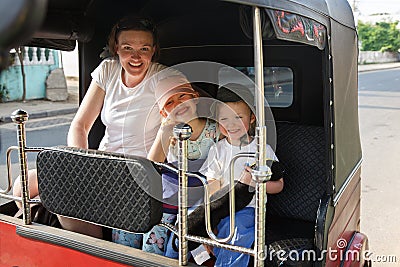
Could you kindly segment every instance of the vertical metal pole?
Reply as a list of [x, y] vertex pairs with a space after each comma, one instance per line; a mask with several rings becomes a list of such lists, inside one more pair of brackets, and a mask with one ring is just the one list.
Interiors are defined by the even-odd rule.
[[20, 175], [21, 193], [23, 213], [23, 218], [24, 224], [31, 224], [31, 213], [29, 201], [30, 199], [28, 184], [27, 169], [27, 159], [25, 150], [26, 146], [25, 126], [25, 122], [27, 121], [29, 116], [26, 111], [20, 109], [15, 111], [11, 115], [12, 120], [17, 124], [18, 133], [17, 131], [19, 161], [20, 167]]
[[188, 140], [192, 134], [192, 128], [188, 124], [180, 123], [175, 126], [173, 131], [175, 136], [178, 140], [178, 160], [179, 182], [178, 202], [179, 204], [178, 211], [179, 229], [178, 233], [179, 241], [179, 266], [187, 265], [188, 261], [187, 254], [188, 256], [188, 246], [187, 235], [188, 231], [187, 227], [188, 211], [187, 213], [188, 203], [188, 197], [187, 193], [188, 183], [187, 173], [188, 167], [188, 163], [187, 158], [188, 154], [187, 150], [188, 144], [187, 145]]
[[[257, 151], [256, 155], [257, 159], [257, 165], [259, 169], [262, 167], [266, 166], [266, 156], [265, 152], [266, 146], [266, 133], [264, 107], [264, 86], [263, 63], [262, 36], [260, 10], [258, 7], [253, 7], [253, 24], [254, 54], [256, 93], [255, 92], [256, 102], [256, 114], [258, 122], [258, 126], [256, 129], [256, 133]], [[255, 191], [256, 198], [255, 221], [255, 238], [254, 253], [255, 251], [254, 260], [254, 266], [264, 266], [265, 254], [265, 210], [266, 190], [266, 186], [265, 182], [258, 182], [256, 185], [256, 193]]]

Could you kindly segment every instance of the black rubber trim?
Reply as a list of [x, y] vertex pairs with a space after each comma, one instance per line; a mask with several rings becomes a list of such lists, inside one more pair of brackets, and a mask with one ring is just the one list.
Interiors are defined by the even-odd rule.
[[[324, 241], [324, 236], [326, 224], [326, 217], [329, 204], [331, 197], [330, 195], [324, 195], [321, 199], [317, 214], [315, 233], [315, 243], [316, 251], [318, 258], [320, 258], [322, 253]], [[319, 261], [315, 263], [315, 267], [323, 266], [322, 261]]]
[[[138, 267], [148, 267], [171, 266], [177, 266], [178, 262], [174, 260], [174, 264], [170, 265], [160, 264], [160, 261], [155, 261], [150, 259], [146, 259], [140, 258], [115, 251], [111, 251], [108, 249], [84, 243], [80, 241], [73, 240], [69, 238], [58, 236], [52, 233], [47, 232], [29, 228], [21, 226], [16, 226], [16, 233], [21, 236], [27, 238], [42, 241], [50, 244], [54, 244], [60, 246], [76, 250], [85, 253], [98, 257], [128, 265]], [[173, 261], [167, 257], [165, 262]], [[193, 263], [188, 263], [188, 266], [198, 266], [191, 264]]]

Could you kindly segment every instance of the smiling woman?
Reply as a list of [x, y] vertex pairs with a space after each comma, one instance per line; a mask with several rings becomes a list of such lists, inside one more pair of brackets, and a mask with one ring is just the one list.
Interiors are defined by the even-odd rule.
[[127, 30], [120, 33], [118, 39], [118, 43], [116, 49], [120, 62], [123, 67], [122, 78], [123, 83], [129, 87], [133, 87], [142, 81], [148, 69], [152, 59], [155, 50], [151, 33], [142, 31], [131, 30]]
[[[88, 134], [97, 116], [101, 113], [101, 120], [106, 127], [104, 136], [99, 146], [99, 150], [123, 153], [145, 157], [153, 142], [161, 121], [158, 111], [153, 109], [156, 99], [154, 91], [157, 83], [156, 79], [149, 79], [156, 73], [166, 67], [154, 62], [158, 49], [158, 42], [157, 31], [150, 19], [137, 17], [125, 17], [114, 25], [109, 36], [109, 52], [114, 57], [104, 60], [92, 73], [92, 80], [87, 93], [72, 123], [68, 136], [68, 145], [83, 148], [88, 148]], [[81, 226], [75, 228], [76, 222], [65, 218], [59, 218], [64, 228], [76, 231], [81, 231]], [[88, 233], [97, 236], [101, 236], [101, 228], [91, 225]], [[114, 231], [113, 241], [125, 244], [120, 237], [125, 235], [120, 231]], [[130, 124], [138, 129], [127, 132], [123, 131], [128, 116]], [[148, 118], [147, 122], [142, 118]], [[131, 239], [135, 240], [134, 235]]]
[[[68, 134], [68, 146], [82, 148], [88, 148], [88, 135], [97, 117], [101, 113], [101, 119], [106, 128], [104, 135], [98, 149], [104, 151], [123, 153], [145, 157], [155, 138], [161, 122], [161, 117], [158, 110], [153, 108], [156, 101], [155, 90], [157, 79], [171, 75], [167, 69], [162, 75], [152, 76], [164, 69], [163, 65], [154, 62], [158, 53], [158, 41], [157, 32], [150, 19], [137, 17], [125, 17], [114, 25], [109, 36], [109, 51], [112, 57], [103, 60], [91, 74], [92, 78], [89, 88], [71, 124]], [[98, 237], [102, 237], [102, 228], [94, 225], [59, 216], [62, 228]], [[37, 193], [36, 172], [30, 171], [30, 185], [36, 188], [31, 188], [31, 197], [35, 197]], [[123, 131], [126, 122], [125, 118], [129, 118], [130, 128], [138, 130]], [[15, 194], [21, 194], [18, 189]], [[142, 118], [148, 118], [147, 122]], [[115, 241], [119, 242], [117, 237]]]
[[156, 28], [151, 20], [146, 18], [132, 17], [128, 16], [120, 20], [112, 29], [109, 38], [108, 46], [111, 55], [119, 58], [120, 63], [123, 67], [122, 80], [125, 85], [129, 87], [133, 87], [140, 83], [144, 78], [151, 62], [155, 61], [158, 55], [158, 40]]

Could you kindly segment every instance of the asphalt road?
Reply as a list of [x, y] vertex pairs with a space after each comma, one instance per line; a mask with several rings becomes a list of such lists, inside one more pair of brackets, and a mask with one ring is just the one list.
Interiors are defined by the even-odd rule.
[[372, 266], [400, 266], [400, 178], [400, 78], [400, 68], [395, 69], [360, 73], [359, 78], [359, 109], [360, 129], [363, 153], [362, 178], [361, 221], [361, 231], [368, 235], [370, 242], [370, 250], [377, 256], [395, 255], [398, 263], [376, 262]]

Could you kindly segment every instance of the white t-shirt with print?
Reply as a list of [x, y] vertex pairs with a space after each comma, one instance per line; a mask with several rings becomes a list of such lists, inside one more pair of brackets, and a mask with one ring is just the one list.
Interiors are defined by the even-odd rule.
[[[200, 169], [199, 172], [209, 178], [215, 179], [220, 181], [221, 188], [229, 184], [230, 167], [230, 163], [233, 157], [239, 153], [254, 153], [257, 151], [257, 147], [255, 139], [250, 143], [240, 147], [231, 145], [225, 137], [216, 144], [211, 147], [207, 158], [203, 165]], [[234, 166], [234, 180], [238, 181], [246, 165], [252, 165], [255, 161], [255, 157], [242, 157], [237, 159]], [[271, 147], [267, 144], [266, 153], [266, 158], [271, 160], [278, 161], [277, 157]], [[249, 207], [255, 207], [255, 197], [248, 206]]]
[[161, 118], [157, 104], [154, 91], [158, 81], [161, 79], [161, 75], [154, 75], [167, 67], [157, 63], [151, 63], [143, 81], [134, 87], [130, 88], [124, 85], [121, 78], [122, 72], [122, 67], [118, 59], [111, 58], [103, 60], [97, 68], [91, 74], [92, 78], [105, 92], [105, 97], [101, 114], [101, 120], [106, 127], [105, 132], [98, 149], [101, 150], [136, 155], [146, 157], [149, 150], [155, 138], [161, 122]]

